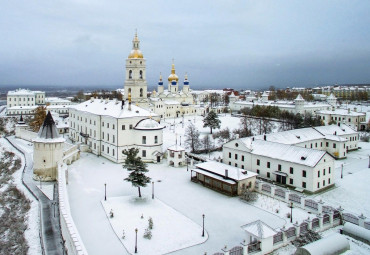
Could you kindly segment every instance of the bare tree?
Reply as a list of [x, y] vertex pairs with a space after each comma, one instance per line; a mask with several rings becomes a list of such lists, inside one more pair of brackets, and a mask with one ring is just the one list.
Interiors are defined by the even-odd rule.
[[198, 130], [193, 123], [190, 123], [187, 127], [185, 133], [185, 141], [186, 147], [191, 149], [191, 152], [196, 152], [200, 146], [200, 140], [199, 138], [200, 134]]
[[213, 150], [213, 145], [211, 140], [209, 136], [210, 135], [205, 135], [202, 140], [203, 149], [209, 154], [211, 150], [212, 148]]

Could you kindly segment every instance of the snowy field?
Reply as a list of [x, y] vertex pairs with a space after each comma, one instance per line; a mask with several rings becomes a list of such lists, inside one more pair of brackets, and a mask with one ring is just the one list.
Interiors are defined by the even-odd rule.
[[[370, 176], [369, 160], [370, 148], [370, 143], [360, 142], [358, 146], [362, 149], [348, 153], [348, 158], [343, 160], [336, 160], [336, 170], [335, 188], [332, 189], [324, 193], [313, 196], [317, 199], [321, 199], [336, 207], [342, 206], [347, 211], [354, 213], [355, 215], [359, 215], [362, 213], [370, 219], [370, 207], [369, 196], [370, 188], [369, 184]], [[341, 165], [344, 164], [343, 171], [343, 179], [341, 179]]]
[[[207, 253], [212, 254], [218, 251], [225, 245], [232, 247], [237, 245], [245, 238], [245, 234], [241, 228], [242, 225], [261, 219], [273, 228], [282, 228], [287, 220], [269, 212], [243, 202], [236, 197], [228, 197], [190, 181], [190, 171], [186, 172], [186, 168], [172, 168], [164, 164], [149, 164], [149, 175], [155, 183], [155, 197], [170, 207], [191, 220], [199, 226], [202, 226], [202, 214], [205, 214], [205, 228], [209, 236], [207, 242], [170, 254], [202, 254]], [[113, 230], [101, 205], [101, 201], [104, 197], [104, 183], [107, 183], [107, 198], [126, 196], [137, 196], [137, 188], [132, 187], [130, 183], [122, 180], [128, 176], [128, 172], [119, 165], [100, 157], [85, 153], [81, 153], [81, 159], [73, 163], [69, 169], [69, 179], [68, 190], [72, 214], [82, 239], [90, 255], [99, 254], [128, 254], [117, 235]], [[143, 195], [151, 197], [151, 185], [142, 189]], [[138, 243], [138, 250], [143, 249], [144, 243]], [[162, 245], [170, 245], [171, 240], [165, 240]], [[129, 236], [129, 232], [133, 233], [134, 229], [125, 231]], [[123, 230], [119, 230], [119, 236]]]
[[[139, 254], [148, 254], [157, 255], [164, 254], [183, 249], [206, 241], [208, 237], [207, 232], [202, 238], [202, 227], [172, 208], [163, 203], [159, 199], [148, 197], [139, 198], [138, 196], [125, 196], [110, 198], [102, 202], [105, 212], [117, 236], [121, 241], [130, 253], [134, 253], [135, 249], [135, 233], [133, 230], [137, 228], [138, 232], [137, 240], [140, 247], [137, 252]], [[151, 216], [153, 223], [152, 236], [150, 240], [142, 237], [149, 225], [148, 221]], [[110, 212], [115, 216], [110, 218]], [[125, 238], [123, 238], [123, 229], [124, 231]]]

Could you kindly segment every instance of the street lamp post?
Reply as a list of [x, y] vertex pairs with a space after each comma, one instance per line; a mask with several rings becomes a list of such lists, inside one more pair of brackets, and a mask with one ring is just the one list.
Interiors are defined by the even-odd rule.
[[369, 163], [368, 168], [370, 168], [370, 153], [369, 156]]
[[291, 202], [290, 205], [291, 210], [290, 221], [292, 224], [293, 220], [292, 210], [293, 208], [293, 202]]
[[152, 182], [152, 199], [154, 199], [154, 182]]
[[104, 183], [105, 189], [105, 202], [106, 200], [106, 183]]
[[138, 230], [136, 227], [135, 232], [136, 236], [135, 237], [135, 253], [137, 253], [137, 234]]
[[180, 136], [180, 147], [181, 145], [181, 134]]
[[341, 179], [343, 179], [343, 162], [341, 165]]
[[189, 170], [188, 167], [188, 162], [189, 158], [190, 157], [186, 156], [186, 160], [187, 168], [187, 172]]
[[204, 237], [204, 221], [205, 215], [203, 214], [202, 216], [203, 220], [203, 224], [202, 237]]

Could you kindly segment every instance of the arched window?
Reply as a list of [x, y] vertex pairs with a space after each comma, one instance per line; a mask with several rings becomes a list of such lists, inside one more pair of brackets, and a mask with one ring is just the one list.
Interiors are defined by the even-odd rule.
[[143, 79], [143, 73], [141, 69], [140, 72], [140, 79]]
[[140, 92], [140, 97], [143, 97], [143, 89], [141, 87]]
[[129, 79], [132, 79], [132, 70], [129, 70]]

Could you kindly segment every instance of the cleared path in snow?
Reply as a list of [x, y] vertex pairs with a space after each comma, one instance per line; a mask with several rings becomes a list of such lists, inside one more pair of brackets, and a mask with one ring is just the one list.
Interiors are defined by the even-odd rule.
[[60, 229], [59, 218], [59, 208], [55, 208], [55, 215], [54, 212], [54, 208], [52, 204], [54, 201], [58, 206], [58, 196], [57, 189], [54, 190], [54, 200], [49, 200], [39, 189], [36, 185], [32, 177], [33, 175], [33, 159], [31, 154], [18, 145], [18, 140], [13, 137], [6, 137], [5, 139], [25, 156], [25, 169], [22, 177], [23, 179], [23, 183], [27, 188], [35, 197], [39, 202], [41, 210], [41, 226], [42, 244], [45, 254], [50, 255], [56, 255], [65, 254], [63, 247], [63, 242]]

